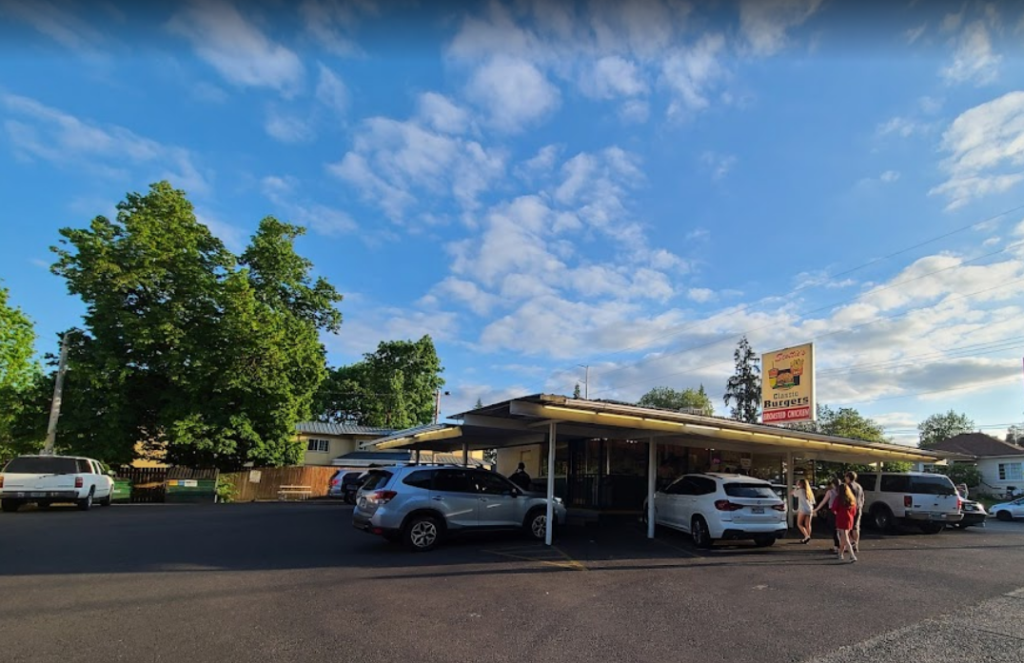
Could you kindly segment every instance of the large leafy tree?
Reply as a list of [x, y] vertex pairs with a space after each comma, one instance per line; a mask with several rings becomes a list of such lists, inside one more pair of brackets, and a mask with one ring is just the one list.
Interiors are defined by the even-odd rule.
[[26, 408], [31, 406], [31, 395], [42, 374], [34, 358], [34, 345], [36, 338], [33, 323], [21, 309], [9, 305], [9, 290], [0, 286], [0, 462], [24, 449], [18, 443], [21, 439], [16, 430], [18, 421]]
[[952, 409], [945, 413], [934, 414], [928, 417], [918, 425], [919, 435], [919, 447], [924, 448], [930, 448], [943, 441], [960, 434], [973, 431], [975, 427], [975, 422], [965, 414], [956, 412]]
[[743, 336], [734, 352], [735, 370], [734, 374], [728, 379], [724, 396], [725, 406], [735, 403], [731, 410], [731, 415], [733, 419], [750, 423], [757, 423], [759, 417], [761, 393], [761, 380], [759, 359], [751, 347], [747, 337]]
[[713, 406], [702, 385], [700, 385], [699, 389], [695, 390], [691, 388], [676, 390], [670, 387], [655, 387], [643, 395], [638, 402], [638, 406], [673, 410], [694, 409], [699, 410], [710, 416], [714, 411]]
[[310, 278], [311, 263], [294, 252], [294, 240], [305, 231], [269, 217], [262, 221], [247, 250], [237, 258], [196, 217], [184, 193], [161, 181], [144, 194], [131, 193], [118, 206], [117, 220], [96, 217], [87, 229], [64, 228], [53, 271], [67, 280], [69, 291], [82, 297], [87, 306], [84, 331], [71, 337], [67, 391], [69, 416], [62, 416], [61, 433], [73, 447], [116, 463], [131, 460], [136, 442], [166, 447], [170, 461], [228, 468], [251, 462], [257, 465], [280, 465], [298, 461], [302, 451], [294, 441], [294, 423], [309, 416], [314, 394], [325, 374], [325, 356], [318, 333], [338, 330], [340, 315], [334, 305], [342, 299], [326, 280]]
[[317, 418], [324, 421], [354, 423], [371, 426], [399, 429], [430, 423], [433, 419], [437, 392], [445, 384], [440, 375], [443, 370], [431, 337], [426, 335], [417, 341], [382, 341], [375, 352], [366, 354], [361, 362], [331, 370], [317, 395], [314, 408]]

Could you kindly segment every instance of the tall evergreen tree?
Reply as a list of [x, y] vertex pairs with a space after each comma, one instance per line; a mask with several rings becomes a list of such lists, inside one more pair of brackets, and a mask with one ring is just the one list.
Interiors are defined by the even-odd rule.
[[761, 393], [761, 381], [759, 359], [752, 349], [746, 336], [743, 336], [734, 352], [735, 372], [727, 382], [724, 398], [725, 406], [735, 403], [731, 410], [731, 418], [749, 423], [757, 423], [759, 418]]

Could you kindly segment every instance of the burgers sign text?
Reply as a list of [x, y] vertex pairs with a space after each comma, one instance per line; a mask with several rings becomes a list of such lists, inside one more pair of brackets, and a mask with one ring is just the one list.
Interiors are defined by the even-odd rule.
[[767, 353], [762, 355], [762, 423], [774, 423], [808, 421], [815, 419], [814, 369], [814, 357], [813, 344], [805, 344]]

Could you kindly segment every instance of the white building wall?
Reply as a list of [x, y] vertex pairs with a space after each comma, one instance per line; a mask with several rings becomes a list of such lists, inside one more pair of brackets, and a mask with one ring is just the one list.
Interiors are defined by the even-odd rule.
[[497, 471], [507, 477], [515, 471], [519, 462], [523, 462], [527, 473], [533, 478], [539, 477], [541, 468], [541, 459], [544, 446], [538, 444], [534, 445], [511, 447], [498, 449], [497, 456]]
[[1017, 463], [1024, 464], [1024, 456], [1012, 456], [1008, 457], [994, 457], [982, 458], [978, 460], [978, 468], [982, 475], [984, 484], [989, 488], [996, 489], [1001, 492], [1005, 490], [1008, 486], [1015, 486], [1019, 489], [1024, 489], [1024, 481], [1018, 480], [1000, 480], [999, 475], [999, 465], [1004, 464]]

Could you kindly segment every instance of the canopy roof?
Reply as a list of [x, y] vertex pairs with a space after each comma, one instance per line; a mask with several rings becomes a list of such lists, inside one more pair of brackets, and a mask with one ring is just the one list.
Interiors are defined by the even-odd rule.
[[760, 453], [796, 453], [801, 457], [825, 461], [866, 463], [884, 461], [934, 462], [945, 459], [968, 460], [971, 456], [945, 451], [929, 451], [902, 445], [873, 443], [762, 424], [750, 424], [733, 420], [604, 401], [594, 401], [547, 394], [535, 394], [482, 407], [451, 417], [462, 420], [462, 424], [435, 424], [396, 432], [388, 436], [362, 443], [363, 449], [416, 449], [450, 451], [463, 448], [486, 449], [536, 444], [547, 441], [547, 424], [557, 422], [557, 439], [624, 438], [642, 441], [655, 436], [659, 445], [666, 444]]

